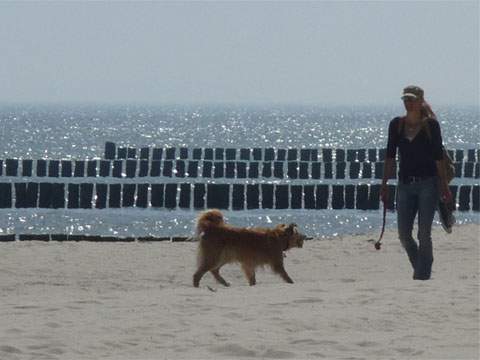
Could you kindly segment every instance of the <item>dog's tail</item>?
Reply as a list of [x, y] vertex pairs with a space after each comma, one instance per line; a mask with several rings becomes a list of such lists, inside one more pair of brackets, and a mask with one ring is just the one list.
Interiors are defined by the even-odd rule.
[[214, 210], [209, 210], [201, 213], [197, 220], [197, 225], [196, 230], [198, 238], [202, 236], [200, 235], [210, 228], [218, 226], [224, 223], [224, 219], [222, 214], [219, 210], [213, 209]]

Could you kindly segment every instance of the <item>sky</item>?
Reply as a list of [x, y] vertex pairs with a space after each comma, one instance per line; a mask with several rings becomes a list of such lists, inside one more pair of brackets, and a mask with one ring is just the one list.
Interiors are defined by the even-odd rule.
[[0, 102], [54, 102], [137, 103], [279, 103], [294, 104], [385, 105], [399, 102], [402, 88], [414, 83], [424, 88], [426, 97], [432, 104], [459, 105], [479, 105], [479, 43], [479, 1], [390, 1], [247, 2], [214, 2], [0, 2]]

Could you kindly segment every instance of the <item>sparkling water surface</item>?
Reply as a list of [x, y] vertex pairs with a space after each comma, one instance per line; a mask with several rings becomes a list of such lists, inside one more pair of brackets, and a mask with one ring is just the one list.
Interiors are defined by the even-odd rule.
[[[162, 106], [130, 105], [36, 105], [15, 104], [0, 106], [0, 158], [37, 159], [89, 159], [103, 157], [105, 141], [113, 141], [120, 146], [197, 147], [323, 148], [380, 148], [386, 146], [388, 123], [393, 117], [404, 114], [402, 107], [247, 106], [200, 106], [168, 105]], [[95, 234], [125, 236], [188, 236], [193, 232], [195, 211], [154, 209], [82, 210], [9, 209], [0, 211], [0, 233], [52, 233]], [[330, 210], [276, 210], [226, 211], [226, 217], [230, 222], [243, 226], [265, 226], [283, 222], [296, 222], [308, 235], [321, 237], [355, 233], [360, 234], [376, 232], [381, 225], [381, 211], [376, 211]], [[478, 107], [441, 107], [436, 110], [442, 128], [444, 143], [449, 149], [465, 149], [480, 148], [480, 119]], [[459, 223], [479, 222], [478, 212], [457, 213]], [[387, 222], [388, 227], [395, 227], [395, 214], [391, 213]]]

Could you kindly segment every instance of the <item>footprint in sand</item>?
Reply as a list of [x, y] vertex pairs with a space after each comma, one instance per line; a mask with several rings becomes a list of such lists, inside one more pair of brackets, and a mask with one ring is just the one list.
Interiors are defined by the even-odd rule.
[[6, 345], [2, 345], [1, 347], [0, 345], [0, 352], [6, 353], [9, 354], [21, 354], [22, 352], [21, 350], [13, 346]]
[[227, 344], [227, 345], [211, 348], [212, 352], [221, 354], [232, 357], [254, 357], [256, 356], [256, 352], [242, 347], [242, 346], [235, 344]]
[[394, 350], [403, 355], [404, 356], [417, 356], [422, 354], [424, 352], [422, 351], [418, 351], [414, 349], [410, 348], [395, 348]]
[[293, 301], [294, 303], [299, 304], [306, 304], [317, 303], [321, 303], [325, 300], [317, 298], [307, 298], [305, 299], [301, 299]]
[[360, 347], [372, 347], [380, 345], [378, 344], [380, 343], [369, 341], [363, 341], [361, 342], [357, 342], [356, 345]]
[[40, 306], [28, 305], [18, 305], [20, 306], [15, 306], [12, 308], [17, 309], [38, 309], [39, 307]]
[[285, 351], [281, 351], [277, 350], [269, 349], [261, 355], [263, 357], [261, 358], [280, 359], [284, 359], [295, 358], [295, 354], [290, 352]]
[[62, 326], [59, 324], [54, 322], [51, 322], [47, 323], [44, 325], [50, 328], [59, 328]]

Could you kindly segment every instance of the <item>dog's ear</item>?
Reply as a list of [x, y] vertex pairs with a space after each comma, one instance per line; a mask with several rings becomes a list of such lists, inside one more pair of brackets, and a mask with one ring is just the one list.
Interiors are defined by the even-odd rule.
[[294, 234], [295, 230], [295, 228], [298, 226], [294, 223], [292, 223], [286, 228], [286, 232], [289, 236]]

